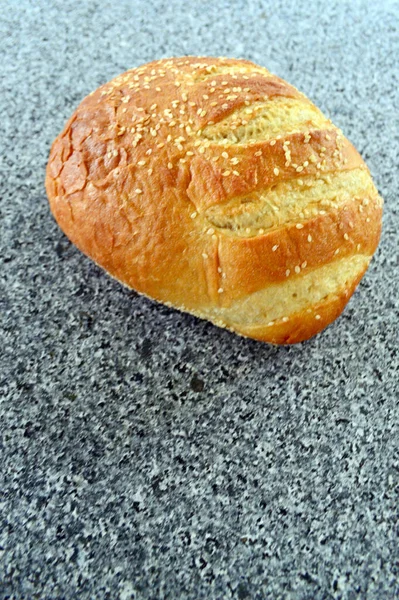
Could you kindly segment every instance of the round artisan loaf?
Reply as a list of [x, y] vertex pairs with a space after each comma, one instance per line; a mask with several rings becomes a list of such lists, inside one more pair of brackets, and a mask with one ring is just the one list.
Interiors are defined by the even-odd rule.
[[121, 282], [147, 296], [252, 338], [273, 343], [301, 342], [323, 329], [340, 314], [367, 268], [379, 240], [383, 205], [364, 162], [350, 142], [300, 91], [264, 69], [246, 60], [202, 57], [185, 57], [156, 61], [125, 72], [84, 99], [52, 146], [46, 174], [46, 188], [53, 214], [62, 230], [81, 250]]

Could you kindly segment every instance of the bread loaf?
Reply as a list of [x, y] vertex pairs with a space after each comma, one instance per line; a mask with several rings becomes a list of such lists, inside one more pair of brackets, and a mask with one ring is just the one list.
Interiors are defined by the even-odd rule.
[[266, 70], [246, 60], [202, 57], [185, 57], [156, 61], [126, 72], [84, 98], [52, 146], [46, 173], [46, 187], [51, 209], [60, 227], [77, 247], [122, 283], [151, 298], [190, 313], [245, 336], [272, 343], [295, 343], [309, 338], [330, 324], [342, 311], [367, 268], [379, 241], [383, 205], [364, 162], [350, 142], [300, 91]]

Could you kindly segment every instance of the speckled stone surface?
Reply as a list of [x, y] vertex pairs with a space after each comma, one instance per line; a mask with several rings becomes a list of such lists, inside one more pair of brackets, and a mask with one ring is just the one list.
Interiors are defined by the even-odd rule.
[[[399, 596], [399, 377], [398, 110], [399, 2], [338, 1], [324, 2], [199, 1], [9, 2], [0, 0], [1, 79], [0, 84], [1, 314], [0, 599], [269, 599], [391, 599]], [[77, 251], [60, 232], [49, 211], [42, 183], [50, 143], [83, 96], [118, 73], [155, 58], [186, 54], [226, 55], [249, 58], [269, 68], [304, 91], [342, 128], [367, 160], [385, 203], [383, 239], [370, 269], [342, 317], [314, 340], [291, 348], [277, 348], [250, 341], [144, 299], [120, 286]]]

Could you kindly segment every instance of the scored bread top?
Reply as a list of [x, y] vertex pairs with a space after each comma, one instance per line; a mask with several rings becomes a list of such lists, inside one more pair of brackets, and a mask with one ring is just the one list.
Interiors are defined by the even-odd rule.
[[257, 339], [279, 343], [302, 341], [321, 330], [341, 312], [369, 263], [380, 237], [382, 202], [362, 158], [347, 139], [302, 93], [265, 69], [244, 60], [202, 57], [186, 57], [156, 61], [122, 74], [84, 99], [52, 146], [46, 176], [46, 187], [53, 213], [63, 231], [83, 251], [116, 278], [141, 293]]

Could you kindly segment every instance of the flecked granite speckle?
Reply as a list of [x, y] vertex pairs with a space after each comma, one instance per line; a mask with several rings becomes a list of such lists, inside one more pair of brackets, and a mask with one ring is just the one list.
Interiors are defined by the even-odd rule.
[[[7, 599], [279, 599], [391, 599], [399, 596], [399, 381], [398, 109], [399, 3], [394, 1], [307, 1], [177, 1], [4, 1], [0, 2], [1, 103], [1, 340], [0, 599]], [[372, 265], [342, 317], [318, 338], [292, 348], [276, 348], [247, 340], [137, 296], [108, 277], [70, 244], [55, 224], [48, 208], [42, 181], [50, 143], [80, 100], [94, 88], [126, 69], [159, 57], [186, 54], [226, 55], [249, 58], [264, 65], [306, 92], [345, 132], [367, 160], [385, 203], [383, 239]]]

